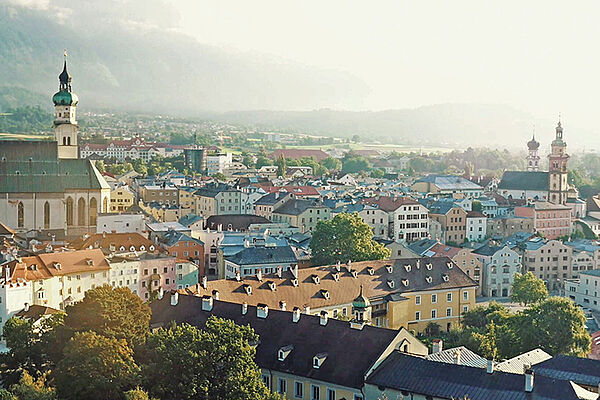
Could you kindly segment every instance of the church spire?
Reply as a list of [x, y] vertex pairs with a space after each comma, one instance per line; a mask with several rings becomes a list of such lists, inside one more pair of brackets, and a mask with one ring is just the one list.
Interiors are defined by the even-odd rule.
[[66, 91], [71, 92], [71, 82], [72, 78], [67, 69], [67, 53], [65, 49], [64, 54], [64, 62], [63, 69], [59, 76], [59, 91]]

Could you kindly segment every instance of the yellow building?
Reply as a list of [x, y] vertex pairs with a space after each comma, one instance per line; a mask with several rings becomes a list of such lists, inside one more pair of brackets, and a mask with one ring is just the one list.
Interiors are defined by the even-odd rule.
[[299, 269], [281, 270], [271, 275], [258, 275], [230, 280], [202, 281], [199, 285], [185, 289], [180, 292], [202, 296], [217, 293], [221, 300], [242, 304], [265, 304], [272, 308], [280, 308], [282, 303], [288, 308], [299, 307], [306, 313], [317, 315], [326, 310], [332, 318], [347, 319], [352, 315], [352, 303], [356, 295], [362, 288], [369, 301], [369, 318], [372, 325], [394, 329], [404, 328], [416, 332], [423, 332], [430, 323], [438, 324], [443, 331], [459, 324], [461, 314], [475, 306], [475, 294], [478, 284], [446, 257], [434, 257], [371, 261]]
[[135, 196], [131, 191], [128, 186], [121, 186], [111, 191], [110, 198], [110, 213], [120, 213], [125, 211], [134, 205], [135, 200]]
[[341, 399], [364, 400], [363, 388], [365, 377], [376, 368], [394, 351], [400, 351], [406, 354], [425, 356], [428, 352], [428, 348], [405, 329], [395, 330], [373, 327], [360, 322], [358, 315], [350, 322], [333, 319], [324, 311], [317, 316], [303, 314], [299, 308], [295, 307], [289, 311], [271, 309], [265, 303], [257, 306], [220, 301], [210, 296], [181, 295], [175, 292], [151, 304], [152, 312], [151, 328], [167, 327], [172, 321], [179, 323], [188, 323], [202, 328], [210, 316], [229, 319], [240, 325], [249, 325], [261, 338], [257, 345], [255, 360], [261, 371], [263, 382], [274, 392], [284, 395], [286, 399]]
[[88, 249], [75, 251], [55, 253], [43, 253], [13, 261], [11, 268], [13, 280], [20, 279], [32, 282], [33, 304], [64, 310], [66, 306], [82, 300], [87, 290], [109, 283], [109, 272], [110, 268], [101, 249]]

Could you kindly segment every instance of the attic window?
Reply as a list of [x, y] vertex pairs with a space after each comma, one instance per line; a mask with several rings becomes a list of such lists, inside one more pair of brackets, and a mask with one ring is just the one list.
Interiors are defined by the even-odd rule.
[[155, 248], [152, 244], [149, 248], [150, 251], [154, 251], [155, 249]]
[[30, 270], [35, 271], [37, 270], [37, 265], [35, 264], [33, 264], [29, 266]]
[[411, 270], [411, 265], [408, 264], [404, 266], [405, 270], [408, 272], [412, 271]]
[[54, 266], [57, 270], [61, 270], [62, 266], [61, 263], [56, 262], [55, 261]]
[[129, 250], [133, 252], [134, 250], [135, 252], [135, 248], [132, 244], [132, 246], [130, 246]]
[[372, 276], [373, 274], [374, 276], [374, 268], [372, 267], [367, 267], [367, 270], [368, 274]]
[[394, 288], [395, 285], [393, 280], [389, 279], [388, 278], [387, 283], [390, 288]]
[[447, 262], [447, 265], [448, 269], [452, 269], [453, 267], [453, 263], [451, 262]]
[[121, 246], [120, 249], [120, 251], [125, 251], [125, 247], [123, 246]]
[[244, 284], [243, 287], [245, 292], [249, 295], [253, 294], [252, 293], [252, 286], [251, 286], [248, 284]]
[[327, 300], [331, 299], [330, 298], [330, 294], [328, 290], [321, 290], [321, 293], [324, 299], [325, 298]]
[[87, 259], [86, 261], [87, 265], [92, 266], [94, 265], [94, 261], [91, 259]]
[[432, 283], [432, 277], [430, 276], [426, 276], [426, 278], [425, 278], [427, 283]]
[[353, 278], [357, 278], [358, 277], [358, 273], [356, 269], [355, 271], [354, 269], [350, 271], [351, 274]]
[[271, 291], [276, 291], [276, 283], [272, 281], [269, 281], [268, 283], [268, 287], [269, 287]]
[[278, 360], [280, 361], [284, 361], [285, 359], [290, 353], [293, 350], [294, 346], [292, 345], [288, 345], [283, 347], [278, 350]]
[[409, 280], [407, 279], [402, 279], [402, 284], [406, 287], [410, 286], [409, 285]]
[[299, 286], [299, 282], [298, 279], [295, 278], [291, 280], [291, 282], [294, 287], [298, 287]]
[[319, 284], [320, 282], [320, 277], [318, 275], [314, 274], [312, 275], [311, 276], [311, 277], [313, 281], [315, 284]]
[[141, 245], [143, 246], [140, 246], [140, 251], [145, 251], [145, 246]]
[[322, 366], [323, 362], [325, 361], [327, 357], [327, 353], [320, 353], [313, 357], [313, 368], [318, 369]]
[[443, 282], [448, 282], [449, 280], [449, 276], [447, 274], [443, 274], [442, 277], [442, 279], [445, 281]]
[[427, 271], [428, 270], [432, 270], [432, 265], [433, 264], [430, 263], [426, 264]]
[[332, 276], [334, 280], [335, 281], [339, 281], [339, 273], [333, 273]]

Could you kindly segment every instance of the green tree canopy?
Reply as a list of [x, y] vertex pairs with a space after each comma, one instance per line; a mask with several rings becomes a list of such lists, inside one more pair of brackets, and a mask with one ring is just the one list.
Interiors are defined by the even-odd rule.
[[190, 325], [185, 324], [172, 326], [166, 329], [161, 329], [150, 335], [145, 347], [146, 351], [145, 364], [143, 368], [147, 387], [151, 394], [163, 399], [197, 400], [212, 399], [245, 400], [258, 400], [277, 399], [262, 382], [258, 368], [254, 361], [255, 349], [251, 344], [257, 342], [258, 337], [250, 327], [236, 325], [233, 321], [210, 317], [204, 329], [200, 330]]
[[512, 290], [511, 299], [516, 302], [525, 305], [536, 303], [548, 298], [548, 291], [544, 282], [540, 279], [534, 276], [533, 272], [529, 271], [524, 274], [516, 272], [514, 276], [514, 281], [512, 285]]
[[82, 399], [103, 400], [123, 399], [125, 391], [136, 388], [140, 381], [140, 369], [133, 359], [133, 350], [128, 346], [126, 341], [106, 337], [93, 332], [75, 333], [64, 349], [63, 358], [58, 365], [55, 374], [55, 383], [60, 399], [67, 400], [78, 400]]
[[338, 262], [376, 260], [389, 258], [391, 254], [390, 250], [381, 244], [373, 240], [373, 233], [371, 227], [356, 213], [340, 213], [330, 220], [319, 221], [312, 236], [310, 245], [313, 261], [316, 265], [332, 264]]
[[353, 153], [347, 153], [342, 160], [342, 172], [347, 173], [353, 173], [366, 172], [371, 169], [371, 164], [369, 160], [365, 157], [359, 156]]
[[328, 157], [324, 159], [319, 163], [330, 171], [337, 170], [341, 170], [342, 164], [340, 160], [332, 157]]
[[108, 285], [104, 285], [87, 291], [83, 300], [67, 308], [67, 316], [65, 320], [65, 326], [74, 332], [93, 331], [108, 338], [125, 339], [130, 346], [143, 343], [148, 335], [151, 312], [149, 306], [127, 288], [114, 288]]

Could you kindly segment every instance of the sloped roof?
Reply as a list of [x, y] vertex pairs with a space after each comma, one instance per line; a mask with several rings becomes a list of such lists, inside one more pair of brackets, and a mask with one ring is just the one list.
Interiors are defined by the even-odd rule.
[[153, 242], [138, 233], [96, 233], [85, 237], [81, 237], [75, 240], [70, 243], [71, 247], [78, 250], [93, 248], [95, 249], [99, 248], [105, 251], [110, 251], [111, 244], [115, 246], [117, 250], [123, 246], [128, 251], [133, 246], [136, 251], [141, 251], [142, 246], [146, 251], [150, 251], [150, 247], [159, 248]]
[[[170, 306], [170, 299], [167, 294], [162, 300], [151, 303], [152, 313], [151, 326], [165, 326], [173, 321], [177, 323], [187, 323], [200, 328], [204, 327], [209, 317], [214, 316], [234, 321], [238, 325], [251, 326], [261, 339], [256, 349], [255, 361], [260, 368], [272, 370], [352, 388], [360, 389], [364, 381], [364, 376], [385, 350], [397, 336], [398, 331], [365, 325], [362, 330], [352, 329], [348, 322], [330, 318], [325, 325], [321, 325], [319, 316], [302, 314], [296, 324], [292, 320], [292, 312], [269, 308], [267, 318], [258, 318], [256, 306], [248, 306], [247, 314], [242, 314], [242, 306], [238, 304], [213, 300], [213, 307], [211, 311], [202, 311], [202, 297], [180, 295], [176, 306]], [[324, 352], [327, 358], [318, 369], [313, 367], [313, 357]], [[278, 350], [287, 346], [294, 346], [283, 362], [278, 360]], [[360, 349], [360, 351], [349, 351], [349, 349]]]
[[314, 157], [318, 162], [330, 156], [322, 150], [310, 149], [277, 149], [271, 154], [271, 158], [278, 158], [281, 154], [286, 158], [293, 159], [297, 159], [307, 157]]
[[538, 171], [505, 171], [499, 184], [498, 185], [498, 189], [512, 190], [549, 191], [549, 183], [548, 172]]
[[538, 348], [519, 355], [512, 358], [496, 364], [495, 368], [500, 371], [517, 374], [524, 374], [524, 366], [528, 365], [532, 366], [552, 358], [552, 356], [541, 349]]
[[298, 199], [291, 199], [273, 211], [274, 213], [288, 215], [299, 215], [305, 211], [311, 208], [326, 208], [323, 204], [315, 202], [314, 200]]
[[48, 279], [54, 276], [60, 276], [83, 272], [97, 271], [101, 271], [110, 269], [109, 265], [100, 249], [72, 251], [53, 253], [41, 253], [37, 255], [29, 257], [23, 257], [20, 263], [17, 259], [11, 265], [13, 272], [12, 279], [20, 279], [31, 280]]
[[251, 246], [253, 247], [248, 247], [227, 258], [227, 260], [241, 266], [268, 264], [275, 264], [273, 263], [284, 264], [297, 263], [297, 258], [290, 246], [275, 246], [277, 247]]
[[434, 361], [452, 364], [456, 364], [457, 362], [461, 365], [469, 366], [479, 368], [487, 368], [487, 360], [483, 357], [463, 346], [447, 349], [439, 352], [430, 354], [426, 356], [426, 359]]
[[479, 185], [462, 177], [458, 176], [448, 175], [440, 175], [430, 174], [415, 181], [415, 183], [424, 182], [430, 183], [442, 190], [482, 190], [483, 188]]
[[600, 380], [600, 360], [562, 355], [556, 355], [556, 356], [540, 363], [532, 367], [536, 374], [536, 379], [540, 376], [545, 376], [558, 379], [565, 379], [574, 381], [576, 383], [594, 387], [598, 387]]
[[385, 196], [381, 196], [377, 198], [367, 198], [362, 200], [361, 203], [368, 204], [376, 205], [382, 210], [387, 212], [391, 212], [397, 210], [400, 206], [407, 205], [415, 205], [420, 204], [412, 198], [406, 197], [397, 197]]
[[271, 221], [264, 217], [251, 214], [236, 214], [232, 215], [213, 215], [206, 219], [205, 227], [215, 231], [220, 224], [223, 230], [231, 229], [234, 230], [248, 230], [249, 225], [260, 223], [270, 223]]

